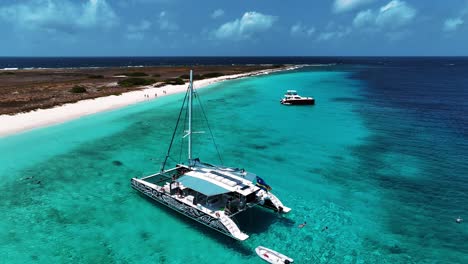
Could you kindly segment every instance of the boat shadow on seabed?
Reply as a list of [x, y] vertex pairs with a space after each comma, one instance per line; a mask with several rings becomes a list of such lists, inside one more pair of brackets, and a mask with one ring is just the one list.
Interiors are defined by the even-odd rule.
[[[234, 221], [238, 223], [242, 231], [252, 234], [260, 234], [268, 231], [268, 227], [278, 222], [287, 225], [293, 225], [296, 223], [283, 215], [273, 214], [268, 210], [263, 208], [255, 207], [235, 216]], [[199, 223], [194, 224], [193, 220], [182, 216], [177, 212], [167, 207], [161, 205], [150, 198], [142, 195], [145, 199], [158, 206], [158, 209], [168, 214], [173, 218], [176, 219], [185, 225], [189, 226], [200, 233], [200, 239], [203, 239], [204, 235], [213, 239], [229, 248], [238, 252], [245, 256], [251, 256], [255, 255], [251, 248], [244, 242], [233, 239]]]
[[229, 237], [203, 225], [199, 223], [194, 224], [194, 221], [189, 218], [182, 216], [177, 212], [165, 206], [161, 206], [159, 203], [148, 197], [142, 195], [145, 199], [149, 201], [158, 207], [158, 209], [169, 215], [173, 218], [181, 222], [181, 224], [189, 226], [194, 230], [200, 233], [200, 240], [206, 236], [215, 240], [219, 243], [225, 245], [229, 248], [234, 250], [246, 256], [250, 256], [255, 255], [250, 248], [241, 241], [236, 240]]
[[258, 234], [262, 233], [267, 232], [269, 227], [277, 222], [288, 225], [293, 225], [296, 223], [283, 215], [277, 214], [272, 214], [269, 210], [259, 207], [255, 207], [251, 209], [240, 214], [235, 216], [235, 220], [239, 223], [240, 228], [245, 232], [251, 234]]

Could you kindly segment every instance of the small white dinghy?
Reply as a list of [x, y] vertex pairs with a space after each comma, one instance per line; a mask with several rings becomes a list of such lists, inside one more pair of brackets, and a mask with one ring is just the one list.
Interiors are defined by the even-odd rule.
[[260, 257], [264, 260], [270, 263], [279, 264], [286, 264], [293, 263], [294, 260], [282, 254], [271, 249], [266, 248], [261, 246], [258, 246], [255, 250], [259, 257]]

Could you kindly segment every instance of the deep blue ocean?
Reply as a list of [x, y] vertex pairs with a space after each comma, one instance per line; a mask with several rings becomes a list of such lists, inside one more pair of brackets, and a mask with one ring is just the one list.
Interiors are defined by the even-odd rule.
[[[313, 65], [294, 70], [218, 83], [198, 90], [225, 165], [245, 168], [260, 175], [273, 187], [273, 192], [293, 211], [282, 217], [262, 209], [256, 209], [238, 217], [241, 229], [251, 236], [244, 242], [234, 241], [141, 197], [130, 186], [130, 178], [156, 172], [168, 146], [183, 96], [178, 94], [40, 129], [0, 139], [0, 263], [262, 263], [253, 250], [260, 245], [275, 249], [295, 259], [295, 263], [468, 263], [468, 58], [381, 58], [285, 57], [179, 58], [0, 58], [0, 68], [108, 67], [113, 66], [223, 64], [304, 64]], [[219, 163], [209, 136], [201, 134], [194, 141], [194, 155], [209, 163]], [[302, 95], [315, 97], [317, 105], [295, 107], [279, 105], [279, 100], [286, 89], [296, 89]], [[174, 149], [185, 149], [179, 136]], [[460, 224], [454, 222], [458, 216], [466, 220]], [[304, 221], [308, 224], [300, 230], [297, 226]]]
[[468, 57], [310, 57], [306, 56], [302, 57], [277, 57], [273, 56], [269, 57], [211, 57], [207, 56], [205, 57], [0, 57], [0, 69], [11, 68], [27, 69], [30, 68], [69, 68], [92, 67], [133, 67], [150, 66], [173, 65], [231, 65], [260, 64], [329, 64], [362, 65], [385, 65], [390, 67], [407, 66], [433, 66], [438, 63], [443, 66], [458, 65], [468, 65]]

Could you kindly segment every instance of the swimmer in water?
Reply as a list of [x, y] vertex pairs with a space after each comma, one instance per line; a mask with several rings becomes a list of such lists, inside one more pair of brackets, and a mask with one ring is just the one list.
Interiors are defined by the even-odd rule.
[[301, 224], [297, 227], [302, 228], [307, 224], [305, 220], [304, 223]]
[[460, 223], [459, 224], [463, 222], [463, 219], [461, 217], [457, 217], [459, 218], [456, 218], [456, 223]]

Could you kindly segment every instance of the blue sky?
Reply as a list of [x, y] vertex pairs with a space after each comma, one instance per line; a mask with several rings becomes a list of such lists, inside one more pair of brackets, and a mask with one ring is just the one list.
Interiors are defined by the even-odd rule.
[[303, 0], [240, 0], [236, 1], [196, 0], [0, 0], [0, 7], [0, 56], [211, 56], [323, 56], [346, 55], [354, 56], [403, 55], [429, 56], [434, 55], [468, 55], [468, 0]]

